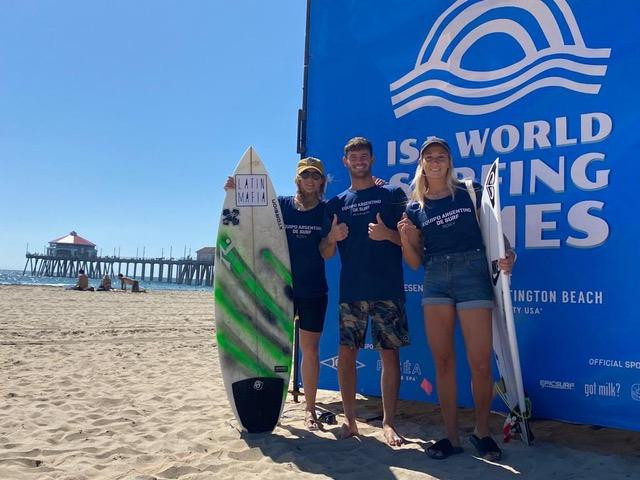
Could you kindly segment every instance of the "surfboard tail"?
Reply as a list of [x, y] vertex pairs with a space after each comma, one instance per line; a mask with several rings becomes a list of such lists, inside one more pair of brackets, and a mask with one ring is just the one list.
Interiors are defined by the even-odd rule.
[[513, 438], [520, 436], [521, 440], [528, 445], [532, 445], [535, 438], [529, 423], [532, 412], [532, 405], [530, 399], [525, 396], [524, 403], [526, 409], [522, 410], [516, 398], [515, 392], [509, 392], [506, 386], [505, 379], [501, 378], [493, 387], [497, 395], [500, 396], [508, 410], [503, 427], [503, 439], [506, 444]]
[[280, 417], [282, 400], [282, 392], [284, 388], [284, 382], [282, 378], [266, 377], [255, 377], [236, 382], [232, 384], [233, 395], [239, 419], [245, 429], [250, 433], [261, 433], [273, 431]]

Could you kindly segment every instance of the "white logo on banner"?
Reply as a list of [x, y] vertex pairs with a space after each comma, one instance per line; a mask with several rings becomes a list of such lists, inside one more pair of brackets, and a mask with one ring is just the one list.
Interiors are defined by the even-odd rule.
[[640, 384], [633, 384], [631, 387], [631, 398], [636, 401], [640, 401]]
[[541, 389], [548, 388], [562, 390], [573, 390], [575, 387], [575, 383], [571, 382], [552, 380], [540, 380], [539, 382]]
[[[338, 366], [338, 356], [334, 356], [321, 361], [321, 364], [326, 366], [335, 370], [337, 370]], [[361, 362], [356, 360], [356, 369], [358, 369], [362, 368], [366, 366], [365, 364]]]
[[[596, 60], [610, 58], [611, 48], [587, 48], [573, 13], [565, 0], [486, 0], [472, 3], [467, 0], [458, 0], [440, 15], [433, 25], [418, 55], [415, 67], [408, 73], [390, 85], [396, 119], [423, 107], [437, 107], [462, 115], [481, 115], [499, 110], [541, 88], [559, 87], [585, 94], [597, 94], [601, 86], [598, 78], [605, 75], [608, 66]], [[491, 34], [506, 34], [518, 43], [524, 54], [523, 58], [510, 65], [495, 70], [470, 70], [462, 67], [463, 56], [481, 39]], [[487, 19], [485, 13], [498, 9], [503, 11], [491, 12], [507, 16], [516, 9], [523, 10], [534, 18], [545, 38], [539, 47], [523, 24], [512, 18]], [[564, 26], [565, 36], [571, 36], [566, 43], [560, 25]]]

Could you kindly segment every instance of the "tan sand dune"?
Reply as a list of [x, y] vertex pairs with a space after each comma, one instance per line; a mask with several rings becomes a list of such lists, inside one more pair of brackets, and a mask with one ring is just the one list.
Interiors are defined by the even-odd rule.
[[[361, 438], [336, 441], [337, 425], [315, 434], [303, 430], [303, 405], [287, 402], [281, 422], [273, 434], [249, 435], [239, 433], [220, 380], [213, 321], [213, 299], [211, 293], [162, 291], [143, 294], [68, 291], [54, 287], [0, 286], [0, 480], [39, 479], [171, 479], [326, 478], [375, 480], [392, 479], [504, 479], [510, 478], [569, 479], [640, 479], [640, 433], [569, 425], [548, 421], [533, 423], [538, 440], [535, 447], [527, 447], [516, 441], [505, 446], [505, 460], [496, 466], [474, 458], [472, 446], [465, 442], [465, 454], [440, 462], [425, 457], [424, 445], [442, 435], [437, 407], [401, 401], [398, 427], [410, 443], [396, 450], [384, 445], [379, 422], [360, 423]], [[338, 393], [320, 392], [320, 403], [336, 411], [340, 409]], [[380, 409], [378, 399], [360, 399], [360, 411]], [[472, 426], [470, 411], [462, 411], [461, 422], [468, 430]], [[495, 415], [494, 430], [499, 431], [502, 419]]]

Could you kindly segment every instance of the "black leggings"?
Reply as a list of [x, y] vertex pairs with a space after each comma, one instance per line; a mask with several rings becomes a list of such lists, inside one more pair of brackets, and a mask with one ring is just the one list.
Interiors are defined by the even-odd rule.
[[299, 320], [299, 328], [306, 331], [322, 333], [327, 307], [328, 299], [327, 295], [322, 295], [324, 296], [309, 298], [294, 297], [294, 316], [297, 316]]

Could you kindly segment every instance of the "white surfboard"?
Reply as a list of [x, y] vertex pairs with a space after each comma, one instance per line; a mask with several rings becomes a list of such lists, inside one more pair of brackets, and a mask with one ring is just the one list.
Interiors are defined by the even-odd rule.
[[290, 263], [285, 228], [275, 191], [262, 162], [253, 148], [249, 146], [234, 171], [236, 188], [227, 191], [221, 213], [217, 239], [214, 284], [216, 337], [222, 375], [230, 405], [243, 429], [252, 433], [272, 431], [278, 422], [286, 397], [290, 375], [294, 329]]
[[524, 392], [510, 290], [510, 279], [498, 267], [498, 259], [505, 257], [505, 246], [503, 234], [499, 189], [499, 163], [497, 158], [489, 170], [484, 183], [481, 203], [480, 224], [493, 286], [496, 304], [493, 313], [493, 348], [501, 380], [498, 384], [498, 390], [510, 411], [510, 416], [522, 438], [529, 445], [533, 443], [533, 437], [528, 421], [530, 410]]

